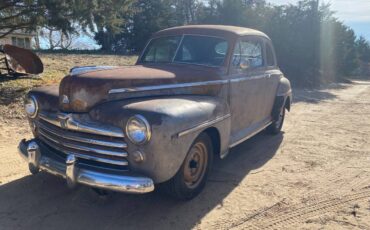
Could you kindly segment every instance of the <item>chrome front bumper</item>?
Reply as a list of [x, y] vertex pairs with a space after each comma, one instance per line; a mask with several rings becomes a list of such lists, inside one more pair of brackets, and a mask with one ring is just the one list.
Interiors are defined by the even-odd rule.
[[73, 154], [69, 154], [64, 162], [59, 159], [49, 157], [42, 153], [40, 147], [34, 139], [29, 141], [22, 140], [18, 147], [20, 155], [28, 162], [30, 170], [34, 173], [41, 169], [55, 175], [65, 178], [69, 187], [73, 187], [78, 183], [102, 189], [111, 190], [120, 192], [141, 194], [150, 192], [154, 190], [154, 183], [152, 179], [144, 177], [138, 177], [121, 175], [98, 172], [80, 168], [79, 169], [77, 160]]

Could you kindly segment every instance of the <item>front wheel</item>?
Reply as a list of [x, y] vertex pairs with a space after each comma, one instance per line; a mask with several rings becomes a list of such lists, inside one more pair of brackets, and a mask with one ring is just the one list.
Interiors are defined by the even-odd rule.
[[213, 158], [213, 150], [211, 141], [208, 135], [202, 132], [194, 142], [191, 147], [184, 161], [179, 170], [173, 178], [168, 181], [164, 183], [165, 190], [172, 196], [178, 199], [183, 200], [189, 200], [197, 196], [203, 189], [206, 183], [207, 178], [210, 170]]
[[284, 122], [285, 116], [285, 106], [281, 106], [283, 107], [279, 110], [279, 116], [278, 114], [277, 119], [274, 120], [271, 125], [267, 127], [267, 132], [271, 134], [275, 135], [280, 133]]

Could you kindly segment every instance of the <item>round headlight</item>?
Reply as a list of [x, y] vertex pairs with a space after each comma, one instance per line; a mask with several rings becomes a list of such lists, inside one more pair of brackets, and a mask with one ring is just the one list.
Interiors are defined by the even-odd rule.
[[25, 110], [27, 115], [31, 118], [35, 118], [37, 114], [38, 110], [38, 106], [37, 101], [35, 97], [31, 95], [32, 96], [27, 97], [25, 101]]
[[139, 115], [135, 115], [128, 120], [126, 127], [126, 133], [128, 137], [131, 141], [132, 142], [136, 144], [143, 144], [149, 141], [151, 136], [150, 126], [148, 122], [143, 116]]

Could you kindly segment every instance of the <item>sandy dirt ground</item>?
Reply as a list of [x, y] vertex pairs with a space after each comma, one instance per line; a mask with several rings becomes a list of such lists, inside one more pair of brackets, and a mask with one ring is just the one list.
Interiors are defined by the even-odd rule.
[[213, 170], [205, 190], [200, 196], [189, 202], [178, 202], [158, 192], [144, 195], [130, 195], [113, 193], [109, 196], [99, 196], [88, 188], [81, 186], [74, 190], [67, 189], [64, 180], [44, 173], [31, 176], [28, 172], [26, 163], [18, 156], [16, 148], [19, 140], [31, 136], [27, 124], [24, 119], [1, 119], [0, 128], [0, 229], [201, 229], [370, 229], [370, 82], [357, 81], [352, 84], [336, 85], [325, 89], [309, 91], [300, 89], [295, 92], [295, 103], [287, 117], [282, 134], [275, 136], [260, 134], [234, 148], [225, 160], [215, 162]]

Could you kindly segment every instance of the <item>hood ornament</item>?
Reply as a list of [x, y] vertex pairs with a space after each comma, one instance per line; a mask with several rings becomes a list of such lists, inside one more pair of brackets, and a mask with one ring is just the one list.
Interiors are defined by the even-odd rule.
[[62, 113], [58, 113], [57, 116], [61, 127], [65, 129], [69, 128], [68, 127], [68, 121], [71, 117], [71, 115], [69, 114]]

